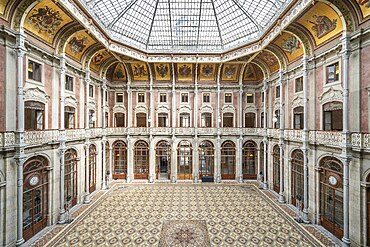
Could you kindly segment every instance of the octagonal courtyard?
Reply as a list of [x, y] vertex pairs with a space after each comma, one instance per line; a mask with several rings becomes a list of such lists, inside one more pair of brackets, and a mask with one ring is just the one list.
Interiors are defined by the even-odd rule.
[[136, 185], [116, 184], [111, 190], [97, 200], [86, 210], [51, 240], [47, 245], [52, 246], [184, 246], [306, 246], [322, 246], [323, 244], [285, 212], [281, 208], [277, 203], [253, 185], [232, 185], [174, 184]]

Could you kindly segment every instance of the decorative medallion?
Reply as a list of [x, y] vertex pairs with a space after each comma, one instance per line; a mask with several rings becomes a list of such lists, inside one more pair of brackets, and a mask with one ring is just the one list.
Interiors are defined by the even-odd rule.
[[169, 72], [169, 68], [168, 65], [160, 64], [158, 65], [156, 65], [156, 70], [159, 75], [163, 78], [165, 78], [168, 72]]
[[29, 16], [29, 21], [28, 19], [29, 24], [33, 24], [36, 29], [38, 29], [39, 34], [40, 33], [45, 33], [49, 35], [50, 37], [54, 35], [56, 31], [63, 21], [63, 20], [59, 11], [56, 11], [52, 9], [47, 6], [40, 8], [34, 10], [31, 16]]
[[34, 176], [30, 177], [29, 182], [30, 185], [32, 186], [36, 186], [39, 182], [39, 176], [37, 175], [32, 175]]
[[281, 46], [283, 50], [291, 54], [292, 54], [300, 48], [300, 43], [298, 39], [294, 36], [292, 34], [287, 40], [283, 39], [284, 41]]
[[207, 225], [204, 220], [172, 220], [164, 222], [161, 235], [159, 246], [164, 247], [175, 247], [179, 246], [184, 247], [205, 247], [210, 246], [210, 242], [208, 234]]
[[316, 37], [319, 38], [321, 38], [335, 29], [337, 25], [337, 19], [330, 20], [327, 16], [320, 16], [314, 15], [311, 17], [315, 20], [313, 21], [309, 21], [309, 22], [314, 25], [310, 28], [314, 31]]
[[338, 182], [337, 178], [334, 176], [330, 176], [329, 179], [328, 178], [330, 184], [334, 186], [336, 186]]
[[83, 51], [86, 46], [87, 41], [88, 43], [88, 38], [85, 36], [76, 36], [78, 37], [73, 37], [68, 43], [70, 50], [72, 53], [77, 54]]
[[180, 66], [179, 69], [179, 75], [182, 77], [187, 77], [191, 75], [191, 67], [189, 65], [185, 64], [184, 64]]
[[98, 65], [110, 54], [106, 51], [102, 51], [104, 52], [100, 52], [95, 55], [92, 60], [93, 63], [97, 65]]
[[213, 73], [213, 66], [208, 64], [203, 66], [201, 71], [201, 75], [207, 78], [208, 78], [212, 77]]
[[117, 81], [126, 80], [126, 74], [123, 64], [119, 63], [116, 67], [113, 73], [113, 80]]

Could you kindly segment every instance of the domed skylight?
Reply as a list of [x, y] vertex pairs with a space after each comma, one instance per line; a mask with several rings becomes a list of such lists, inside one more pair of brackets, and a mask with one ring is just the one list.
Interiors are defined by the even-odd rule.
[[258, 39], [272, 24], [292, 0], [84, 0], [90, 12], [102, 25], [111, 36], [111, 38], [144, 51], [152, 53], [184, 52], [205, 53], [223, 52], [243, 45]]

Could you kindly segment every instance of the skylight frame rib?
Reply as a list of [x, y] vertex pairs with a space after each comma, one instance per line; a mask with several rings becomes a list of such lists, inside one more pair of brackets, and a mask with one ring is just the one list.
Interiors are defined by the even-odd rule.
[[159, 2], [159, 0], [156, 1], [155, 9], [153, 14], [151, 23], [149, 33], [148, 31], [148, 35], [146, 45], [146, 49], [148, 49], [149, 41], [150, 39], [153, 26], [156, 14]]
[[114, 19], [112, 22], [107, 25], [107, 28], [110, 29], [117, 21], [123, 17], [124, 14], [125, 16], [125, 13], [139, 0], [132, 0], [119, 15], [115, 18]]
[[219, 34], [222, 51], [224, 48], [224, 44], [223, 37], [221, 33], [220, 26], [217, 13], [216, 12], [214, 1], [215, 0], [211, 0], [212, 5], [214, 13], [215, 19], [216, 21]]
[[200, 33], [200, 25], [202, 13], [202, 6], [203, 0], [200, 0], [199, 12], [198, 25], [197, 40], [196, 46], [198, 50], [199, 43]]
[[260, 32], [264, 29], [263, 28], [260, 24], [256, 22], [252, 16], [246, 11], [244, 7], [240, 5], [240, 3], [236, 0], [230, 0], [233, 2], [237, 5], [244, 14], [248, 17], [251, 22], [255, 24]]
[[171, 39], [171, 49], [173, 49], [174, 48], [173, 37], [172, 19], [171, 14], [171, 4], [170, 0], [168, 0], [168, 12], [170, 24], [169, 22], [170, 29]]

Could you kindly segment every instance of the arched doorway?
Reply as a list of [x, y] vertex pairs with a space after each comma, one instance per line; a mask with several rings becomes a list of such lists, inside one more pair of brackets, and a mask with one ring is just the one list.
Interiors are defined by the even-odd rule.
[[291, 171], [291, 178], [292, 176], [291, 187], [292, 191], [291, 192], [291, 200], [293, 205], [296, 205], [297, 199], [298, 198], [303, 201], [304, 191], [304, 184], [303, 164], [304, 158], [303, 153], [301, 150], [297, 149], [292, 152], [291, 159], [291, 166], [292, 164]]
[[45, 228], [47, 224], [48, 202], [48, 172], [47, 170], [48, 162], [46, 158], [42, 156], [35, 156], [26, 161], [24, 165], [23, 176], [23, 236], [25, 240], [29, 239], [44, 228]]
[[214, 148], [213, 144], [209, 141], [202, 141], [199, 145], [199, 177], [201, 178], [204, 176], [209, 176], [213, 177], [214, 175]]
[[144, 141], [138, 141], [135, 143], [134, 152], [134, 179], [148, 179], [149, 171], [149, 148], [148, 144]]
[[93, 144], [91, 144], [89, 148], [89, 192], [91, 193], [95, 191], [96, 189], [96, 159], [97, 153], [96, 146]]
[[256, 147], [257, 147], [256, 143], [252, 141], [248, 141], [244, 143], [242, 151], [242, 169], [243, 179], [256, 179], [257, 177], [257, 168], [256, 164], [257, 160], [257, 151]]
[[67, 207], [68, 198], [71, 202], [70, 206], [72, 206], [76, 205], [77, 201], [77, 191], [78, 177], [77, 168], [78, 160], [77, 151], [73, 149], [69, 149], [65, 151], [65, 165], [64, 163], [65, 168], [64, 189], [64, 197], [65, 207]]
[[187, 179], [192, 179], [192, 146], [190, 142], [188, 141], [182, 141], [178, 144], [177, 161], [177, 173], [178, 179], [182, 180]]
[[324, 157], [320, 162], [320, 222], [325, 228], [331, 232], [340, 239], [343, 237], [343, 180], [342, 182], [343, 174], [343, 166], [341, 161], [333, 157]]
[[[280, 192], [280, 160], [282, 157], [283, 159], [282, 154], [280, 154], [280, 147], [277, 145], [275, 145], [273, 149], [273, 190], [278, 193]], [[284, 171], [284, 166], [283, 169]]]
[[113, 173], [112, 175], [113, 179], [126, 179], [127, 173], [127, 147], [126, 143], [120, 140], [113, 142]]
[[161, 141], [157, 143], [156, 148], [156, 173], [157, 179], [161, 179], [162, 178], [166, 179], [170, 179], [171, 171], [171, 145], [166, 141]]
[[235, 144], [230, 141], [226, 141], [222, 144], [221, 149], [221, 178], [224, 179], [235, 179], [235, 164], [236, 166], [235, 157], [236, 152], [235, 149]]

